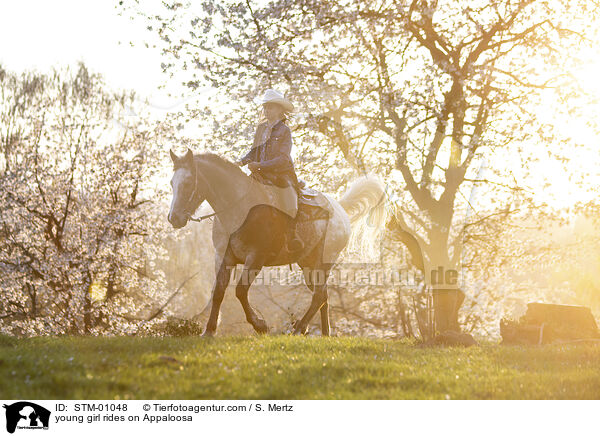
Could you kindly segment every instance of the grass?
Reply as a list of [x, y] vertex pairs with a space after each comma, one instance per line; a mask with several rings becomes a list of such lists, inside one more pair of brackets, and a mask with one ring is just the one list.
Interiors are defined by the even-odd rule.
[[198, 338], [72, 337], [41, 337], [22, 339], [0, 336], [0, 398], [7, 399], [574, 399], [600, 399], [600, 346], [591, 344], [533, 347], [487, 345], [469, 348], [422, 348], [408, 342], [359, 338], [290, 337], [286, 336]]

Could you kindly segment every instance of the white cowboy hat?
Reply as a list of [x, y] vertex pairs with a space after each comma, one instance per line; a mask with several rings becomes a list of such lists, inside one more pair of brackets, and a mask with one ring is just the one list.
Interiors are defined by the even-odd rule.
[[262, 97], [255, 97], [253, 101], [257, 104], [274, 103], [280, 104], [287, 112], [291, 112], [295, 109], [292, 103], [284, 97], [284, 94], [280, 92], [273, 89], [267, 89]]

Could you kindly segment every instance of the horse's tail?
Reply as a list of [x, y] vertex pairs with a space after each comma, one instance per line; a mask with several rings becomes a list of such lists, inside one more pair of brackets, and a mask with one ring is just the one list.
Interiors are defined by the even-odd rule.
[[370, 258], [376, 254], [380, 234], [383, 230], [387, 219], [386, 196], [384, 185], [378, 178], [371, 176], [364, 176], [354, 181], [349, 188], [343, 195], [339, 202], [348, 215], [352, 226], [352, 235], [349, 246], [351, 250], [358, 250], [361, 256]]

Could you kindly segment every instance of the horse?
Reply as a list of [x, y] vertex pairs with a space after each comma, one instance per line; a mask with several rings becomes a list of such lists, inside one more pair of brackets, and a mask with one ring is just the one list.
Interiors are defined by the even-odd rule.
[[235, 291], [245, 313], [246, 319], [259, 334], [268, 333], [267, 323], [255, 312], [248, 299], [248, 292], [253, 280], [263, 267], [296, 264], [302, 269], [305, 283], [312, 292], [310, 305], [303, 317], [293, 325], [293, 334], [306, 334], [309, 323], [318, 310], [321, 316], [321, 334], [328, 337], [330, 330], [327, 279], [333, 266], [350, 239], [353, 224], [368, 216], [370, 226], [379, 231], [383, 230], [386, 217], [383, 186], [379, 180], [371, 177], [363, 177], [354, 182], [338, 201], [328, 195], [324, 194], [330, 204], [330, 213], [318, 219], [300, 221], [297, 225], [297, 234], [305, 244], [299, 252], [288, 252], [285, 242], [291, 222], [294, 218], [273, 203], [272, 190], [278, 188], [260, 183], [242, 171], [239, 166], [215, 154], [209, 153], [195, 154], [189, 148], [182, 158], [169, 151], [174, 168], [171, 183], [173, 195], [167, 219], [175, 229], [184, 228], [202, 202], [207, 201], [215, 212], [212, 233], [212, 239], [216, 251], [215, 260], [216, 277], [209, 302], [210, 312], [203, 336], [215, 336], [221, 304], [231, 277], [231, 270], [242, 263], [243, 269]]

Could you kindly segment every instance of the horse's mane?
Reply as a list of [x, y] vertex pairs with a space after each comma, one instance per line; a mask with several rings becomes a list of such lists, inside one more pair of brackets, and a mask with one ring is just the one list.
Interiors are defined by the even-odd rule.
[[201, 153], [194, 156], [194, 159], [198, 161], [207, 161], [212, 164], [224, 167], [229, 170], [234, 171], [240, 172], [240, 173], [244, 174], [240, 167], [225, 158], [213, 153]]

